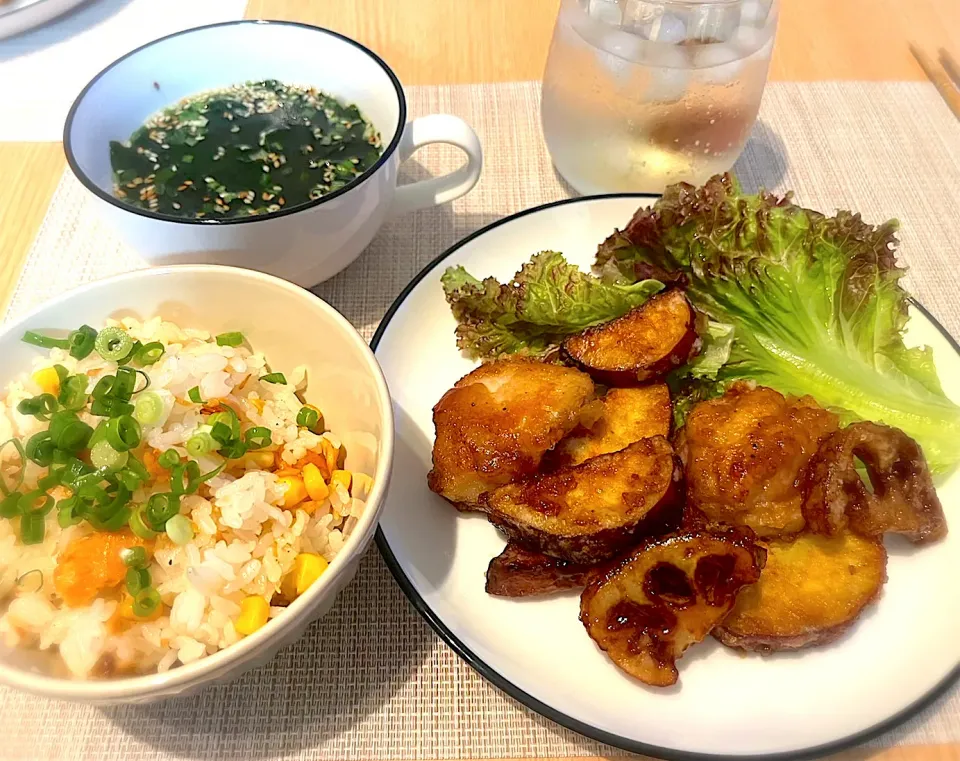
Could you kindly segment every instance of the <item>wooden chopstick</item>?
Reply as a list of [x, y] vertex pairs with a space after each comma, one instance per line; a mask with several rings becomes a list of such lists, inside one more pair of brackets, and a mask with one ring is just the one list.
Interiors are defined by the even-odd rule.
[[957, 63], [946, 49], [941, 47], [938, 51], [938, 58], [941, 65], [950, 77], [957, 88], [960, 88], [960, 64]]
[[945, 70], [937, 65], [928, 55], [911, 43], [909, 47], [911, 52], [923, 70], [927, 77], [936, 87], [944, 100], [956, 117], [960, 120], [960, 89], [954, 86], [953, 82]]

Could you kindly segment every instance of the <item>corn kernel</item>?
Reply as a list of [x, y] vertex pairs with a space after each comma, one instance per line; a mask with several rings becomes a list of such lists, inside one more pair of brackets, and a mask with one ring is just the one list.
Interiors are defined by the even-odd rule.
[[339, 484], [343, 486], [343, 488], [349, 491], [352, 480], [352, 475], [350, 471], [342, 470], [334, 470], [331, 476], [331, 483]]
[[40, 387], [43, 392], [58, 396], [60, 392], [60, 381], [56, 370], [52, 367], [37, 370], [32, 376], [33, 381]]
[[274, 464], [274, 453], [269, 451], [255, 451], [244, 454], [244, 464], [250, 466], [261, 469], [270, 469]]
[[321, 441], [321, 450], [324, 456], [327, 472], [331, 474], [337, 469], [339, 457], [339, 448], [335, 448], [326, 438]]
[[283, 507], [289, 509], [294, 507], [307, 498], [307, 492], [302, 479], [296, 476], [285, 476], [278, 479], [279, 484], [286, 487], [283, 500]]
[[281, 583], [281, 592], [288, 601], [292, 601], [301, 595], [326, 571], [328, 564], [324, 558], [318, 555], [310, 553], [301, 553], [296, 558], [292, 569], [284, 578]]
[[352, 485], [350, 490], [351, 496], [357, 499], [366, 500], [373, 486], [373, 479], [364, 473], [356, 472], [353, 474]]
[[241, 611], [235, 623], [235, 628], [238, 633], [245, 636], [252, 634], [264, 625], [268, 620], [270, 609], [268, 601], [261, 596], [247, 596], [241, 603]]
[[329, 497], [329, 489], [319, 468], [314, 463], [307, 463], [302, 469], [301, 474], [308, 494], [311, 500], [317, 502], [321, 502]]

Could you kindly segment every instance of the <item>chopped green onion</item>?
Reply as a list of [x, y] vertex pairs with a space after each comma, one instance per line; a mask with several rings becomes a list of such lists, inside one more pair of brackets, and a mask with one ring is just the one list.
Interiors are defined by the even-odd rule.
[[44, 581], [43, 571], [37, 568], [26, 572], [16, 579], [16, 584], [23, 588], [25, 580], [35, 575], [40, 574], [36, 588], [32, 591], [38, 592], [42, 589]]
[[200, 475], [198, 479], [199, 483], [203, 483], [213, 478], [219, 474], [226, 466], [226, 462], [223, 462], [218, 466], [205, 474]]
[[272, 437], [270, 429], [262, 426], [255, 426], [246, 431], [244, 437], [244, 443], [248, 451], [261, 449], [272, 444]]
[[88, 383], [86, 376], [80, 375], [76, 375], [68, 377], [61, 381], [61, 388], [59, 396], [59, 402], [66, 410], [77, 411], [86, 406], [87, 400], [86, 390]]
[[244, 335], [240, 332], [227, 332], [217, 335], [215, 339], [218, 346], [223, 346], [234, 347], [238, 346], [244, 342]]
[[135, 360], [142, 345], [141, 341], [135, 340], [133, 343], [129, 352], [123, 359], [117, 361], [118, 366], [124, 366]]
[[118, 327], [106, 327], [101, 330], [95, 339], [95, 348], [102, 358], [109, 361], [116, 361], [124, 358], [129, 354], [133, 346], [133, 339], [122, 329]]
[[299, 411], [296, 419], [297, 425], [313, 431], [318, 424], [320, 419], [320, 414], [314, 407], [304, 406]]
[[126, 587], [130, 594], [135, 596], [142, 590], [151, 586], [151, 576], [149, 571], [145, 568], [132, 566], [128, 568], [126, 575]]
[[199, 387], [195, 386], [188, 390], [188, 396], [191, 401], [197, 404], [201, 404], [203, 403]]
[[121, 484], [131, 492], [137, 489], [140, 485], [142, 480], [128, 469], [122, 469], [113, 474], [113, 476], [117, 482]]
[[236, 440], [227, 445], [222, 446], [219, 450], [220, 455], [228, 459], [237, 459], [243, 456], [246, 452], [247, 448], [242, 441]]
[[4, 498], [0, 503], [0, 517], [11, 519], [21, 514], [22, 510], [20, 502], [23, 495], [18, 492], [14, 491]]
[[163, 343], [155, 341], [141, 346], [137, 353], [136, 362], [142, 366], [146, 366], [154, 364], [161, 358], [165, 351]]
[[126, 549], [121, 552], [121, 559], [128, 568], [145, 568], [148, 564], [148, 556], [145, 548], [141, 546], [138, 546]]
[[134, 391], [136, 384], [136, 371], [132, 368], [123, 366], [117, 369], [114, 385], [109, 395], [122, 401], [129, 401]]
[[25, 453], [28, 459], [43, 467], [47, 467], [53, 462], [53, 458], [56, 446], [49, 432], [50, 431], [43, 431], [32, 436], [27, 442], [25, 449]]
[[132, 532], [137, 536], [143, 539], [148, 540], [157, 536], [157, 532], [149, 528], [144, 521], [143, 512], [143, 508], [133, 510], [128, 520], [128, 524]]
[[70, 341], [67, 339], [58, 339], [50, 337], [31, 331], [26, 331], [21, 340], [26, 343], [48, 349], [55, 348], [68, 349], [70, 346]]
[[44, 393], [37, 396], [23, 400], [17, 405], [17, 411], [21, 414], [27, 416], [33, 416], [42, 421], [47, 421], [52, 414], [56, 412], [58, 405], [57, 398], [48, 393]]
[[144, 379], [144, 384], [141, 388], [133, 390], [135, 394], [139, 394], [147, 390], [151, 384], [151, 380], [148, 374], [142, 370], [138, 369], [134, 371], [139, 375], [141, 375]]
[[151, 496], [147, 501], [144, 514], [145, 521], [148, 527], [158, 531], [162, 530], [169, 519], [180, 512], [179, 498], [173, 493], [159, 493]]
[[152, 391], [144, 391], [137, 396], [134, 406], [133, 417], [142, 425], [151, 425], [156, 423], [161, 419], [164, 409], [164, 404], [160, 395]]
[[74, 495], [57, 503], [58, 517], [58, 522], [61, 528], [66, 528], [70, 526], [75, 525], [82, 521], [82, 517], [76, 513], [79, 501]]
[[194, 533], [192, 525], [189, 519], [185, 515], [179, 514], [169, 519], [166, 524], [165, 529], [166, 533], [172, 542], [179, 546], [184, 546], [194, 539]]
[[179, 464], [173, 468], [171, 475], [171, 492], [177, 497], [187, 494], [192, 494], [196, 492], [201, 482], [199, 465], [194, 461], [189, 461], [183, 464]]
[[213, 438], [222, 444], [227, 444], [235, 440], [240, 438], [240, 423], [237, 415], [231, 408], [227, 407], [222, 410], [208, 417], [207, 423], [211, 426], [211, 434]]
[[132, 612], [138, 617], [144, 618], [153, 614], [161, 603], [160, 593], [154, 588], [150, 587], [139, 592], [134, 598], [132, 605]]
[[20, 526], [21, 540], [24, 545], [33, 545], [42, 543], [45, 535], [45, 520], [43, 516], [33, 513], [29, 513], [22, 516], [20, 522]]
[[0, 453], [9, 444], [13, 444], [20, 458], [20, 465], [15, 483], [8, 485], [2, 473], [0, 473], [0, 491], [3, 495], [8, 496], [17, 489], [19, 488], [23, 481], [24, 475], [24, 471], [27, 459], [22, 443], [16, 438], [11, 438], [0, 445]]
[[92, 415], [111, 418], [130, 414], [135, 410], [134, 405], [114, 398], [95, 399], [89, 408]]
[[207, 431], [199, 431], [190, 437], [185, 444], [188, 454], [194, 457], [199, 457], [214, 451], [219, 447], [219, 443]]
[[90, 426], [78, 419], [75, 413], [64, 411], [53, 416], [48, 430], [57, 448], [66, 453], [75, 453], [85, 448], [94, 432]]
[[145, 482], [150, 478], [149, 472], [143, 464], [134, 456], [130, 456], [127, 465], [127, 470], [138, 479]]
[[107, 519], [96, 519], [90, 522], [98, 531], [114, 532], [119, 531], [127, 525], [132, 511], [128, 506], [123, 506]]
[[91, 395], [94, 400], [106, 399], [113, 396], [113, 390], [118, 378], [112, 375], [107, 375], [100, 378], [92, 390]]
[[165, 469], [171, 469], [180, 463], [180, 454], [174, 449], [170, 448], [163, 452], [158, 458], [158, 464]]
[[46, 475], [37, 480], [37, 488], [45, 492], [50, 489], [60, 484], [61, 475], [59, 471], [56, 471], [51, 468], [50, 472]]
[[94, 349], [97, 336], [97, 331], [88, 325], [84, 324], [78, 329], [70, 333], [68, 337], [70, 355], [76, 359], [81, 360], [87, 357]]
[[55, 500], [42, 489], [37, 489], [22, 495], [20, 503], [20, 508], [24, 515], [28, 514], [34, 514], [44, 516], [54, 508]]
[[104, 439], [96, 442], [90, 449], [90, 461], [96, 468], [100, 468], [108, 470], [117, 470], [125, 465], [129, 456], [126, 451], [122, 452], [115, 449], [108, 441]]
[[286, 384], [287, 382], [285, 377], [283, 373], [278, 372], [274, 372], [263, 376], [259, 380], [262, 382], [277, 384]]
[[141, 440], [141, 429], [139, 423], [130, 415], [123, 415], [109, 419], [105, 427], [105, 439], [118, 452], [126, 452], [138, 446]]

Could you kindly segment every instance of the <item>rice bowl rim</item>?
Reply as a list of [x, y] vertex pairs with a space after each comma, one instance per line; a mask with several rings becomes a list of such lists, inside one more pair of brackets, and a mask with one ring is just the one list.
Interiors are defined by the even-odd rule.
[[[163, 673], [84, 681], [55, 677], [24, 670], [10, 665], [0, 658], [0, 684], [55, 699], [95, 703], [115, 703], [172, 697], [189, 688], [228, 677], [233, 665], [256, 659], [256, 651], [268, 648], [299, 623], [306, 625], [312, 620], [311, 612], [337, 583], [337, 579], [358, 553], [360, 546], [368, 547], [382, 510], [393, 459], [394, 425], [391, 397], [381, 368], [368, 344], [350, 322], [334, 308], [315, 294], [279, 278], [255, 271], [221, 265], [170, 265], [125, 273], [97, 280], [72, 289], [46, 301], [0, 329], [0, 341], [31, 328], [50, 309], [66, 305], [79, 296], [104, 288], [106, 303], [114, 300], [106, 295], [115, 292], [123, 299], [122, 284], [154, 277], [192, 275], [201, 275], [250, 281], [279, 297], [299, 300], [305, 309], [317, 311], [359, 348], [376, 389], [381, 411], [380, 419], [381, 435], [378, 441], [378, 459], [371, 490], [366, 500], [363, 515], [326, 572], [280, 614], [258, 630], [235, 643], [189, 664], [182, 664]], [[125, 309], [138, 310], [121, 303], [109, 308], [111, 312]], [[269, 347], [256, 347], [269, 358]]]

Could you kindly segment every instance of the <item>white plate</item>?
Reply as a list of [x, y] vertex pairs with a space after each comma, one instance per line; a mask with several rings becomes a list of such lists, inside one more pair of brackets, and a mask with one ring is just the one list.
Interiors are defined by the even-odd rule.
[[[811, 755], [861, 741], [901, 721], [946, 688], [960, 672], [960, 475], [955, 474], [938, 490], [953, 531], [939, 544], [916, 551], [900, 541], [889, 541], [888, 581], [881, 597], [846, 636], [831, 646], [769, 657], [743, 656], [710, 639], [692, 649], [679, 661], [680, 683], [668, 689], [647, 688], [619, 671], [590, 640], [578, 620], [578, 593], [525, 601], [497, 598], [484, 593], [484, 574], [489, 560], [503, 549], [504, 541], [483, 517], [462, 515], [426, 488], [433, 436], [431, 409], [444, 392], [475, 365], [460, 356], [454, 341], [455, 322], [441, 292], [440, 277], [447, 265], [463, 264], [472, 274], [506, 280], [537, 250], [556, 249], [585, 269], [590, 266], [598, 244], [616, 227], [623, 227], [639, 205], [651, 201], [638, 195], [577, 199], [541, 207], [504, 219], [465, 239], [427, 267], [399, 297], [383, 321], [373, 343], [393, 396], [397, 423], [394, 477], [381, 522], [380, 549], [409, 598], [445, 641], [485, 677], [530, 708], [578, 732], [631, 751], [669, 757]], [[960, 349], [920, 308], [913, 308], [907, 340], [933, 346], [939, 371], [954, 399], [960, 398]]]
[[66, 13], [88, 0], [11, 0], [0, 6], [0, 39], [18, 34], [40, 26]]

